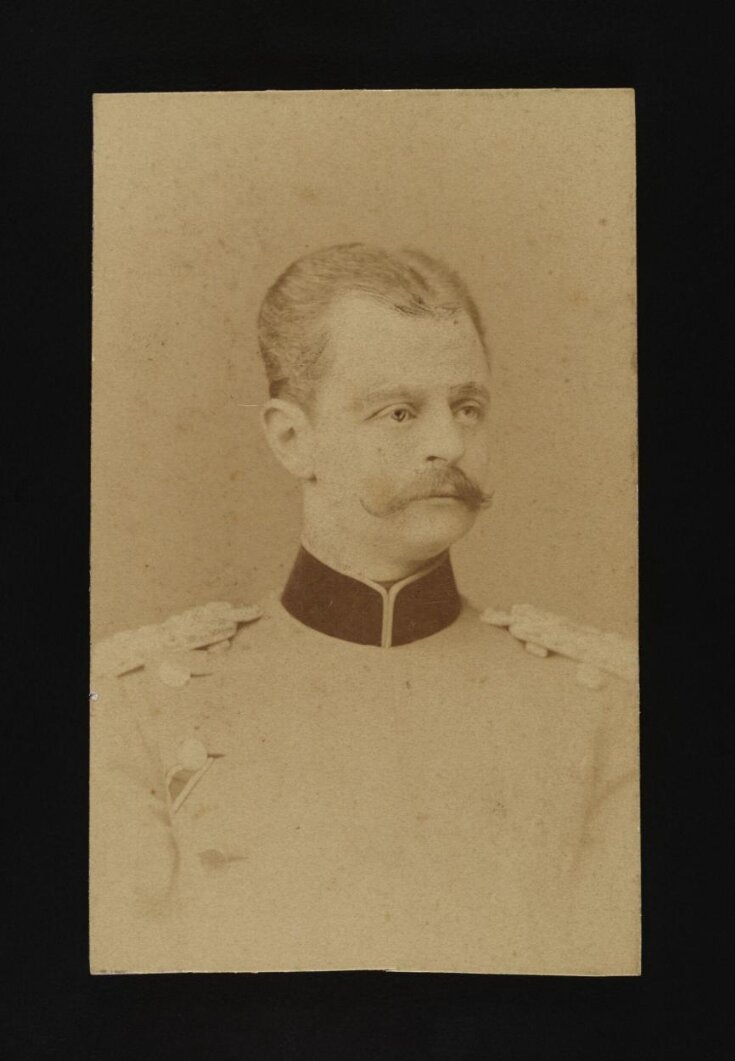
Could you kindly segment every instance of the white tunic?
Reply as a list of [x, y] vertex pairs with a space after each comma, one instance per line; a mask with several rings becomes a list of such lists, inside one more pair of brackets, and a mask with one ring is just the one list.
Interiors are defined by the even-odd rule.
[[537, 658], [505, 630], [483, 623], [468, 604], [451, 626], [411, 644], [385, 649], [326, 636], [295, 620], [275, 598], [264, 603], [262, 618], [241, 628], [227, 652], [207, 654], [213, 673], [193, 676], [178, 689], [164, 683], [156, 665], [95, 684], [92, 733], [91, 965], [94, 971], [216, 971], [365, 969], [570, 974], [636, 974], [639, 970], [637, 699], [634, 685], [613, 677], [599, 690], [584, 688], [575, 679], [576, 664], [560, 655]]

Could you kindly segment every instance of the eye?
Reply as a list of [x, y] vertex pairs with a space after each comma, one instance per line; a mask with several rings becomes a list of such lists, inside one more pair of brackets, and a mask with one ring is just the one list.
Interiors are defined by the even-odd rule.
[[484, 410], [479, 405], [472, 403], [467, 403], [458, 407], [457, 414], [461, 419], [470, 422], [476, 422], [482, 419]]
[[388, 410], [383, 414], [383, 418], [386, 418], [392, 422], [398, 424], [403, 424], [407, 423], [414, 418], [414, 414], [412, 410], [405, 406], [397, 406]]

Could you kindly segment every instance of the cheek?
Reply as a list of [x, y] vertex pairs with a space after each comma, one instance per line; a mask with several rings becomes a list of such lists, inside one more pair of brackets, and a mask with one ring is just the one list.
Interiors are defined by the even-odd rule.
[[477, 474], [482, 474], [487, 468], [489, 464], [490, 452], [488, 435], [485, 431], [481, 431], [471, 437], [467, 444], [465, 458], [463, 465]]
[[342, 484], [352, 493], [362, 493], [366, 490], [378, 493], [391, 489], [391, 485], [400, 480], [402, 463], [399, 453], [385, 441], [355, 433], [337, 433], [321, 439], [316, 455], [316, 474], [326, 483]]
[[357, 444], [355, 438], [330, 441], [326, 440], [315, 454], [314, 469], [317, 481], [323, 489], [337, 502], [352, 501], [356, 499], [382, 496], [388, 489], [388, 477], [379, 454], [367, 452]]
[[385, 508], [396, 496], [400, 485], [397, 476], [374, 474], [368, 474], [357, 485], [357, 492], [371, 509], [378, 512]]
[[372, 438], [368, 444], [364, 445], [359, 455], [359, 468], [356, 468], [355, 483], [356, 489], [364, 499], [371, 501], [376, 508], [393, 499], [398, 491], [411, 475], [411, 469], [406, 460], [406, 456], [399, 447], [392, 446], [384, 440], [377, 441]]

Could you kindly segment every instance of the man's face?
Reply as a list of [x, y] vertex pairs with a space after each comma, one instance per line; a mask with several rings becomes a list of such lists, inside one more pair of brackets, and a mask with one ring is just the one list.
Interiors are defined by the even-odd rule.
[[481, 488], [487, 462], [487, 431], [489, 396], [489, 371], [483, 346], [469, 317], [464, 312], [442, 318], [405, 315], [368, 297], [352, 296], [339, 301], [328, 318], [327, 370], [317, 389], [311, 413], [315, 480], [312, 488], [320, 494], [320, 511], [329, 511], [337, 533], [348, 533], [395, 558], [423, 560], [440, 552], [470, 530], [482, 500]]

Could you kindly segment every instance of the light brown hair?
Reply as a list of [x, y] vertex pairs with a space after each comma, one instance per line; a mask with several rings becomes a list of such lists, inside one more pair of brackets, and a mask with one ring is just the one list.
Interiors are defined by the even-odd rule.
[[351, 243], [320, 249], [295, 261], [278, 278], [266, 293], [258, 317], [258, 344], [265, 366], [271, 397], [288, 397], [307, 405], [325, 368], [322, 354], [329, 338], [325, 315], [339, 297], [351, 294], [365, 294], [404, 314], [438, 316], [464, 312], [471, 318], [484, 345], [484, 330], [478, 310], [461, 278], [445, 264], [417, 250], [407, 249], [392, 252], [361, 243]]

